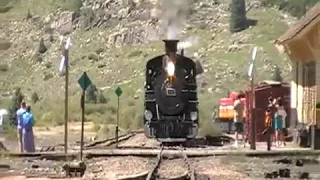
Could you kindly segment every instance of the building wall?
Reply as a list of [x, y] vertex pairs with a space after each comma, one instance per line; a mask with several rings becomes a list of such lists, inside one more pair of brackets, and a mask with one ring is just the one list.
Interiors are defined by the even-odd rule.
[[[303, 124], [306, 125], [310, 123], [314, 123], [317, 118], [317, 123], [320, 127], [320, 109], [316, 116], [316, 110], [315, 106], [318, 101], [320, 104], [320, 17], [319, 17], [301, 31], [298, 36], [292, 39], [287, 41], [284, 45], [290, 58], [292, 62], [292, 70], [291, 95], [291, 122], [295, 121], [299, 124]], [[310, 63], [314, 62], [311, 68]]]
[[298, 89], [298, 62], [294, 61], [293, 63], [292, 61], [292, 73], [291, 90], [291, 108], [291, 112], [290, 126], [291, 128], [295, 128], [298, 120], [297, 113], [297, 105], [298, 99], [297, 101]]
[[320, 61], [317, 61], [316, 66], [316, 77], [317, 91], [317, 97], [316, 102], [319, 103], [320, 103]]
[[[320, 89], [320, 87], [316, 88], [315, 84], [320, 84], [320, 75], [315, 74], [311, 72], [310, 63], [312, 62], [316, 62], [316, 59], [313, 47], [314, 43], [310, 44], [310, 37], [315, 37], [315, 32], [317, 31], [312, 30], [310, 35], [304, 36], [291, 41], [287, 44], [287, 48], [290, 49], [290, 58], [293, 64], [293, 71], [295, 71], [295, 74], [293, 74], [293, 78], [291, 93], [291, 97], [292, 117], [292, 121], [295, 121], [294, 116], [296, 110], [296, 120], [298, 124], [308, 124], [314, 122], [315, 118], [315, 105], [316, 99], [320, 98], [320, 91], [318, 94], [317, 89]], [[314, 66], [314, 70], [320, 70], [320, 65], [316, 63]], [[313, 78], [313, 83], [311, 82]]]
[[303, 122], [304, 120], [302, 115], [303, 103], [303, 72], [303, 62], [299, 61], [297, 63], [297, 71], [298, 75], [297, 79], [298, 83], [297, 92], [297, 119], [299, 123], [305, 123]]
[[303, 69], [304, 63], [300, 61], [295, 61], [297, 62], [292, 62], [292, 73], [291, 92], [291, 120], [292, 127], [295, 127], [296, 124], [304, 124], [306, 123], [304, 118], [303, 117], [303, 93], [304, 95], [303, 80], [304, 76], [303, 75]]

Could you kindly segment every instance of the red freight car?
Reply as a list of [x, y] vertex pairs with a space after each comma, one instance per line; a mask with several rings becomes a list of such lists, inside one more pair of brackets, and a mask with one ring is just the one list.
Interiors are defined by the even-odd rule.
[[[284, 101], [284, 106], [287, 113], [286, 122], [287, 127], [291, 126], [290, 125], [290, 85], [286, 83], [282, 83], [273, 81], [263, 81], [256, 86], [254, 90], [255, 96], [255, 105], [253, 109], [251, 110], [249, 106], [249, 103], [246, 105], [248, 110], [247, 120], [246, 125], [248, 128], [246, 128], [246, 132], [249, 142], [251, 138], [251, 127], [252, 121], [249, 117], [249, 113], [255, 113], [254, 115], [256, 123], [256, 140], [257, 142], [261, 142], [265, 141], [265, 137], [261, 134], [264, 129], [264, 120], [265, 112], [268, 106], [268, 99], [271, 95], [274, 98], [280, 97], [285, 100]], [[246, 101], [250, 102], [251, 97], [251, 93], [249, 89], [247, 92], [246, 90]]]

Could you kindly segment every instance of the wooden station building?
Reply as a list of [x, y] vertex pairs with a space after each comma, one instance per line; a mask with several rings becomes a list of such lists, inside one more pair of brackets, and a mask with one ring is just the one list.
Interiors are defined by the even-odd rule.
[[292, 62], [292, 71], [291, 94], [291, 125], [309, 127], [315, 126], [317, 130], [320, 126], [320, 109], [317, 113], [317, 104], [320, 104], [320, 1], [306, 13], [296, 24], [291, 27], [275, 41], [276, 46], [280, 52], [284, 52], [288, 55]]

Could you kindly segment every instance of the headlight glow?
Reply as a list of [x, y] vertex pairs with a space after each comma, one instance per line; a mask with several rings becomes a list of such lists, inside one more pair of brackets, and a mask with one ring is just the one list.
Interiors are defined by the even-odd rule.
[[168, 62], [167, 67], [167, 72], [169, 76], [174, 76], [175, 70], [175, 66], [173, 62]]
[[190, 112], [190, 117], [192, 121], [195, 121], [196, 120], [198, 115], [197, 112]]
[[146, 110], [144, 114], [146, 120], [150, 121], [151, 120], [153, 116], [151, 111], [147, 110]]

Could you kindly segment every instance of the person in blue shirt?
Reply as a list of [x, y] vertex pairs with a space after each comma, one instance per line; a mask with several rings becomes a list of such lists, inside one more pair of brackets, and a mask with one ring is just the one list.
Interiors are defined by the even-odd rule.
[[22, 115], [23, 127], [23, 147], [25, 152], [35, 152], [35, 147], [34, 138], [33, 127], [35, 122], [34, 121], [34, 117], [32, 113], [31, 112], [31, 107], [29, 106], [26, 107], [26, 112]]
[[22, 130], [23, 132], [22, 123], [22, 116], [26, 111], [26, 103], [24, 102], [22, 102], [20, 106], [20, 110], [19, 108], [16, 113], [17, 120], [17, 124], [18, 138], [19, 148], [20, 152], [23, 152], [23, 143], [22, 138], [23, 140], [23, 135]]

